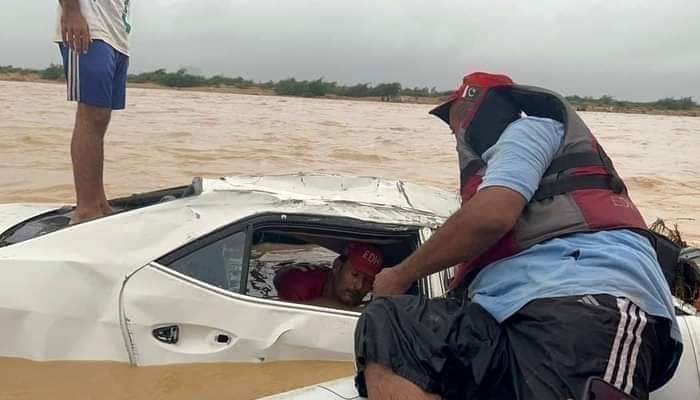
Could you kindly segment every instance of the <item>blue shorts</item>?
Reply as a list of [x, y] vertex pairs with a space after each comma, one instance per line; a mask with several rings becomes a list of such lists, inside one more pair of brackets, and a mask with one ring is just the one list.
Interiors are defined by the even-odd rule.
[[62, 56], [67, 85], [67, 100], [115, 110], [124, 109], [126, 101], [126, 85], [129, 57], [117, 51], [104, 41], [100, 40], [94, 40], [90, 43], [87, 54], [78, 54], [60, 42], [59, 45]]

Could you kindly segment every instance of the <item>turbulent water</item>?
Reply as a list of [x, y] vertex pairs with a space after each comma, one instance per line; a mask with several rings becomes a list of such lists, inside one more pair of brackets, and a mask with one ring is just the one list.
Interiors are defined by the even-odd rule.
[[[169, 90], [131, 89], [128, 94], [128, 110], [115, 113], [106, 140], [105, 183], [110, 197], [146, 190], [189, 183], [193, 176], [215, 176], [245, 174], [273, 174], [307, 172], [323, 172], [390, 177], [451, 189], [456, 188], [458, 174], [453, 139], [441, 122], [427, 115], [430, 106], [423, 105], [241, 95]], [[686, 238], [700, 242], [700, 118], [600, 113], [583, 113], [583, 117], [598, 136], [628, 184], [632, 195], [650, 223], [658, 217], [678, 223]], [[0, 82], [0, 203], [27, 201], [70, 203], [74, 202], [69, 147], [75, 105], [66, 102], [62, 85], [12, 82]]]
[[[130, 89], [127, 111], [115, 113], [106, 139], [106, 185], [109, 197], [189, 183], [194, 176], [326, 172], [396, 178], [456, 190], [458, 173], [454, 141], [442, 123], [427, 115], [430, 106], [422, 105], [239, 95], [170, 90]], [[353, 373], [350, 363], [305, 365], [290, 363], [255, 365], [219, 364], [132, 369], [121, 363], [37, 363], [24, 360], [0, 359], [0, 370], [11, 372], [0, 376], [0, 398], [74, 398], [77, 392], [94, 398], [245, 399]], [[687, 240], [700, 242], [700, 118], [592, 113], [582, 115], [595, 131], [630, 187], [630, 192], [650, 223], [659, 216], [679, 225]], [[21, 202], [73, 203], [73, 191], [69, 147], [75, 105], [66, 102], [63, 86], [51, 84], [0, 82], [0, 203]]]

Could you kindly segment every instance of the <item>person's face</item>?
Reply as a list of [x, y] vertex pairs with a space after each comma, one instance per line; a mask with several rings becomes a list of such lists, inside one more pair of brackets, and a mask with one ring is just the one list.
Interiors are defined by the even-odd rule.
[[363, 299], [371, 290], [373, 283], [373, 278], [353, 268], [352, 264], [348, 259], [345, 262], [335, 267], [335, 296], [337, 300], [346, 305], [353, 307], [360, 305]]

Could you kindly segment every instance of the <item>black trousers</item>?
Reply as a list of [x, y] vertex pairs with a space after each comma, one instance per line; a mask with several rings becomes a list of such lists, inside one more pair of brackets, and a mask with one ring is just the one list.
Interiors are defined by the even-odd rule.
[[436, 393], [447, 399], [501, 399], [548, 400], [581, 399], [587, 379], [592, 376], [598, 376], [638, 399], [647, 399], [649, 392], [661, 386], [668, 380], [675, 369], [681, 345], [670, 338], [670, 321], [648, 315], [629, 300], [606, 295], [587, 295], [533, 300], [500, 325], [478, 304], [449, 299], [427, 299], [415, 296], [396, 296], [377, 299], [368, 306], [359, 320], [355, 334], [355, 344], [357, 369], [356, 384], [360, 394], [366, 396], [364, 369], [369, 362], [382, 364], [429, 392]]

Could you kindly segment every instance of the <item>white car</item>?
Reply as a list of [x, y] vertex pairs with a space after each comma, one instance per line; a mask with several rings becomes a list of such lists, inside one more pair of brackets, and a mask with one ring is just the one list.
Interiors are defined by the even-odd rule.
[[[381, 246], [387, 266], [400, 262], [432, 234], [459, 206], [458, 194], [398, 181], [375, 178], [322, 175], [297, 175], [289, 176], [196, 178], [191, 185], [135, 195], [110, 201], [118, 213], [69, 227], [70, 208], [38, 204], [0, 204], [0, 356], [41, 361], [64, 360], [110, 360], [138, 366], [208, 362], [264, 362], [305, 360], [353, 361], [353, 333], [359, 312], [279, 301], [272, 280], [276, 270], [294, 264], [329, 265], [349, 241], [366, 241]], [[681, 388], [684, 394], [700, 391], [700, 324], [698, 316], [681, 317], [686, 348], [683, 363], [670, 389]], [[350, 377], [330, 383], [278, 395], [277, 399], [336, 399], [356, 396]], [[443, 296], [452, 271], [445, 271], [414, 283], [409, 292], [430, 297]], [[685, 314], [695, 310], [685, 306]]]

